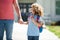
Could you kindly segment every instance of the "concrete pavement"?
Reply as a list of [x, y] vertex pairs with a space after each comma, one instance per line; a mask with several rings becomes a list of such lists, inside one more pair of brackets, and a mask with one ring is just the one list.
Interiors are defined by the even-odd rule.
[[[13, 40], [27, 40], [27, 25], [22, 24], [14, 23], [13, 36]], [[40, 33], [40, 35], [39, 40], [60, 40], [60, 39], [51, 32], [45, 29], [44, 28], [42, 33]], [[4, 35], [4, 40], [6, 40], [6, 35]], [[5, 33], [4, 32], [4, 34], [5, 34]]]

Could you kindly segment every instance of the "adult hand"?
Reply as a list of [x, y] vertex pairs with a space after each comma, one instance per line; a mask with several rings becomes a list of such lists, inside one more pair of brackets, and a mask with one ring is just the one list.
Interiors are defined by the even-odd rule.
[[20, 20], [19, 18], [18, 23], [23, 24], [23, 20], [21, 18]]

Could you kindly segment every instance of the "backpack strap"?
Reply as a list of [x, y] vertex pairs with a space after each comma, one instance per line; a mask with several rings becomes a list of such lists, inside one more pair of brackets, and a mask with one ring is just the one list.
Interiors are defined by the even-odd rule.
[[[42, 27], [38, 26], [40, 34], [43, 30], [43, 27], [41, 26]], [[41, 16], [37, 16], [37, 23], [38, 21], [40, 17]]]
[[40, 17], [41, 16], [37, 16], [36, 22], [37, 21], [38, 23], [38, 21]]
[[[40, 22], [38, 21], [40, 17], [41, 16], [37, 16], [37, 20], [36, 18], [37, 22]], [[40, 26], [37, 27], [40, 28]], [[41, 25], [41, 27], [42, 27], [42, 26]]]

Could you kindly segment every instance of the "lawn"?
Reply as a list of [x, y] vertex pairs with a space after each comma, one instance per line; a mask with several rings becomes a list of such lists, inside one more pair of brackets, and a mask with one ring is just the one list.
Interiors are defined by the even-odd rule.
[[51, 32], [52, 32], [60, 38], [60, 26], [47, 26]]

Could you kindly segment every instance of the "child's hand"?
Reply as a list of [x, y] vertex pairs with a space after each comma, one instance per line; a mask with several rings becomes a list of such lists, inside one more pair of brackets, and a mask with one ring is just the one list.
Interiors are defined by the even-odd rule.
[[27, 22], [22, 23], [27, 25], [29, 23]]
[[31, 16], [31, 20], [34, 21], [35, 21], [33, 16]]
[[41, 22], [37, 22], [33, 17], [31, 19], [34, 24], [40, 27], [41, 27], [42, 23]]
[[30, 18], [35, 18], [32, 16], [30, 16]]

